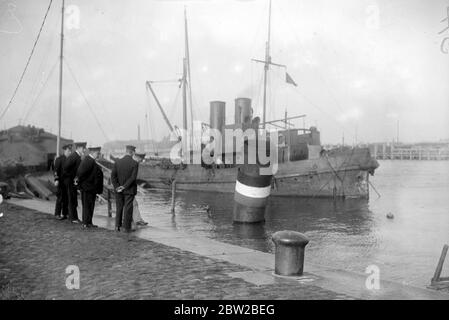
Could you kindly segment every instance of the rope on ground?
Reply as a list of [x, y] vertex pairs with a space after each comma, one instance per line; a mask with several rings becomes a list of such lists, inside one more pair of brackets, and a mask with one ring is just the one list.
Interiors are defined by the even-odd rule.
[[34, 52], [44, 26], [50, 9], [51, 8], [52, 0], [50, 0], [49, 4], [44, 17], [37, 36], [34, 43], [30, 54], [27, 61], [24, 69], [19, 80], [11, 98], [8, 104], [0, 115], [0, 120], [1, 120], [9, 109], [14, 99], [23, 80], [29, 65], [32, 57], [33, 57]]

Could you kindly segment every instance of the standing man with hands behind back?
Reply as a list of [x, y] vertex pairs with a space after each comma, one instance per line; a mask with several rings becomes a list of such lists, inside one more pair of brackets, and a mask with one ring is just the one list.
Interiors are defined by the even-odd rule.
[[111, 175], [111, 180], [116, 192], [116, 223], [115, 230], [119, 232], [122, 225], [122, 216], [123, 218], [123, 223], [125, 232], [131, 232], [131, 226], [133, 210], [133, 203], [135, 196], [137, 193], [137, 182], [136, 182], [138, 170], [138, 163], [133, 158], [136, 147], [128, 145], [126, 148], [126, 154], [123, 158], [116, 160]]

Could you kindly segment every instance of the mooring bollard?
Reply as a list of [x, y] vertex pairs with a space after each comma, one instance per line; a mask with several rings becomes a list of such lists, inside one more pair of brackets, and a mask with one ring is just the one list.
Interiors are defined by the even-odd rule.
[[255, 223], [265, 221], [265, 213], [267, 201], [271, 191], [271, 185], [272, 175], [260, 175], [259, 170], [259, 166], [253, 165], [239, 167], [235, 190], [234, 199], [233, 221], [240, 223]]
[[300, 276], [303, 274], [305, 246], [309, 243], [308, 237], [298, 232], [292, 231], [279, 231], [272, 235], [272, 240], [275, 245], [275, 274], [285, 276]]
[[174, 213], [175, 213], [175, 201], [176, 185], [176, 180], [173, 180], [172, 183], [172, 195], [171, 212]]

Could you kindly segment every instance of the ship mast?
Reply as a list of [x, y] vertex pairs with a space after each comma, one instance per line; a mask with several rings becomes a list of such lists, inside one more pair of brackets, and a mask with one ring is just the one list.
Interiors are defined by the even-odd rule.
[[252, 59], [252, 61], [258, 62], [264, 64], [264, 80], [263, 103], [263, 118], [262, 127], [264, 130], [267, 122], [266, 119], [267, 94], [267, 88], [268, 74], [269, 66], [272, 65], [274, 66], [286, 68], [286, 66], [281, 64], [273, 63], [271, 60], [270, 52], [271, 30], [271, 0], [269, 2], [269, 6], [268, 29], [268, 36], [266, 44], [265, 53], [265, 60]]
[[56, 149], [56, 156], [58, 157], [60, 154], [61, 126], [62, 110], [62, 97], [63, 75], [63, 57], [64, 35], [64, 18], [65, 4], [65, 0], [62, 0], [61, 23], [60, 46], [59, 77], [59, 94], [58, 117], [58, 129]]
[[[182, 142], [181, 145], [182, 149], [182, 153], [185, 157], [186, 152], [190, 152], [189, 143], [187, 139], [189, 126], [188, 125], [187, 95], [189, 95], [190, 113], [190, 130], [194, 129], [193, 128], [192, 95], [191, 92], [190, 79], [190, 65], [189, 52], [188, 37], [187, 18], [186, 11], [184, 8], [184, 14], [185, 22], [184, 20], [185, 30], [185, 52], [183, 60], [183, 69], [182, 78], [175, 81], [180, 83], [180, 87], [182, 91], [183, 123], [183, 128], [182, 132], [178, 133], [178, 126], [172, 126], [159, 101], [151, 85], [152, 83], [161, 82], [172, 82], [171, 80], [165, 81], [147, 81], [146, 84], [147, 87], [151, 92], [162, 114], [164, 119], [168, 126], [171, 132], [174, 132]], [[191, 134], [190, 145], [193, 145], [193, 138]], [[189, 89], [189, 92], [186, 91]]]
[[[190, 117], [190, 130], [193, 130], [193, 110], [192, 97], [191, 78], [190, 57], [189, 50], [188, 29], [187, 16], [186, 9], [184, 6], [185, 34], [185, 47], [186, 71], [186, 79], [189, 91], [188, 93], [189, 95]], [[193, 132], [192, 133], [190, 142], [192, 148], [193, 145]], [[186, 107], [186, 111], [187, 113], [187, 109]]]
[[[186, 10], [184, 7], [184, 15], [185, 37], [185, 51], [183, 61], [183, 75], [181, 80], [182, 92], [183, 116], [183, 125], [182, 142], [182, 148], [184, 156], [190, 149], [188, 146], [189, 142], [187, 141], [188, 133], [188, 122], [187, 99], [187, 87], [189, 84], [190, 95], [189, 93], [190, 99], [190, 108], [192, 108], [191, 97], [191, 91], [189, 81], [190, 83], [190, 70], [189, 53], [188, 38], [187, 19]], [[193, 126], [191, 122], [191, 130]]]
[[265, 55], [264, 74], [264, 82], [263, 103], [263, 121], [262, 128], [265, 129], [266, 117], [266, 99], [267, 83], [267, 79], [268, 75], [269, 65], [271, 61], [270, 53], [270, 49], [271, 27], [271, 0], [269, 2], [269, 9], [268, 30], [268, 35], [266, 45]]
[[187, 87], [186, 76], [187, 64], [187, 60], [185, 57], [183, 60], [183, 66], [182, 87], [182, 93], [183, 115], [183, 120], [182, 141], [182, 147], [183, 153], [184, 155], [187, 150], [187, 129], [188, 131], [187, 124]]

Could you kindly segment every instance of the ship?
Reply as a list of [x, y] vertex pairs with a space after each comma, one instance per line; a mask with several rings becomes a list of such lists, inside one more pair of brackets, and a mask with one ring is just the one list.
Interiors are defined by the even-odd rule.
[[[278, 169], [272, 178], [271, 196], [350, 198], [368, 198], [370, 187], [369, 175], [373, 175], [379, 164], [371, 155], [369, 148], [347, 147], [325, 150], [321, 144], [320, 133], [317, 127], [297, 128], [292, 125], [292, 120], [305, 117], [305, 115], [293, 116], [289, 117], [286, 111], [284, 119], [266, 120], [267, 96], [267, 78], [270, 67], [282, 68], [286, 66], [272, 62], [270, 54], [271, 0], [269, 7], [268, 37], [264, 60], [253, 60], [264, 65], [263, 120], [254, 117], [251, 98], [241, 97], [235, 99], [234, 124], [225, 124], [226, 104], [222, 101], [210, 101], [210, 122], [203, 127], [217, 130], [224, 134], [225, 129], [245, 129], [254, 126], [255, 120], [258, 128], [265, 130], [268, 126], [274, 127], [278, 135], [277, 153]], [[211, 164], [189, 162], [194, 157], [192, 153], [193, 135], [184, 132], [193, 132], [193, 122], [190, 116], [190, 127], [188, 127], [188, 103], [192, 109], [190, 66], [187, 15], [184, 9], [185, 35], [185, 55], [183, 59], [183, 68], [182, 77], [179, 81], [179, 88], [182, 92], [183, 118], [183, 130], [172, 124], [165, 113], [153, 87], [158, 81], [146, 81], [146, 88], [152, 95], [170, 131], [181, 143], [180, 161], [173, 161], [173, 157], [162, 157], [157, 154], [148, 157], [139, 167], [138, 178], [151, 188], [170, 189], [175, 181], [177, 190], [225, 193], [234, 193], [239, 164], [227, 164], [220, 160], [230, 155], [214, 154], [218, 161]], [[287, 82], [295, 83], [287, 73]], [[242, 150], [233, 150], [233, 157]], [[207, 130], [203, 130], [201, 134], [207, 134]]]
[[[275, 128], [278, 141], [276, 145], [278, 169], [272, 179], [271, 196], [316, 197], [369, 198], [369, 176], [373, 175], [379, 164], [371, 155], [368, 148], [339, 148], [326, 151], [321, 144], [320, 133], [316, 126], [308, 128], [296, 128], [292, 122], [297, 119], [304, 118], [306, 115], [288, 116], [287, 111], [283, 119], [266, 120], [267, 98], [267, 79], [270, 68], [286, 68], [286, 66], [273, 62], [270, 55], [271, 5], [270, 0], [268, 26], [268, 39], [266, 43], [265, 60], [252, 59], [264, 65], [263, 108], [262, 120], [254, 116], [251, 98], [239, 97], [235, 101], [234, 123], [230, 124], [225, 123], [226, 105], [223, 101], [210, 101], [210, 122], [202, 124], [199, 140], [207, 139], [208, 129], [214, 129], [222, 133], [229, 129], [235, 130], [251, 128], [266, 130], [269, 126], [271, 134]], [[185, 49], [182, 77], [176, 80], [182, 93], [182, 113], [183, 119], [182, 130], [170, 122], [152, 86], [159, 81], [146, 81], [145, 86], [153, 97], [174, 140], [173, 145], [181, 144], [179, 157], [164, 157], [158, 152], [148, 156], [139, 168], [138, 179], [151, 188], [170, 189], [176, 181], [176, 189], [206, 192], [227, 193], [234, 193], [239, 164], [235, 161], [231, 163], [222, 160], [230, 157], [234, 161], [242, 150], [232, 150], [231, 154], [214, 153], [215, 162], [211, 164], [190, 162], [189, 159], [195, 159], [194, 149], [195, 140], [192, 111], [192, 89], [191, 85], [187, 14], [184, 9]], [[49, 167], [61, 151], [61, 144], [69, 141], [61, 137], [61, 127], [63, 71], [64, 15], [61, 14], [61, 24], [59, 70], [58, 130], [55, 143], [38, 152], [39, 156], [38, 164], [45, 164]], [[48, 142], [44, 132], [30, 128], [25, 129], [27, 140]], [[16, 136], [13, 131], [0, 133], [0, 142], [5, 150], [13, 142]], [[111, 168], [112, 162], [101, 161], [105, 168]], [[7, 112], [12, 100], [0, 115], [0, 119]], [[286, 73], [287, 82], [295, 83]], [[62, 13], [66, 5], [62, 0]], [[57, 152], [48, 152], [49, 147]], [[18, 153], [19, 161], [23, 160]], [[188, 111], [190, 105], [190, 118]], [[199, 152], [203, 151], [202, 145]]]

